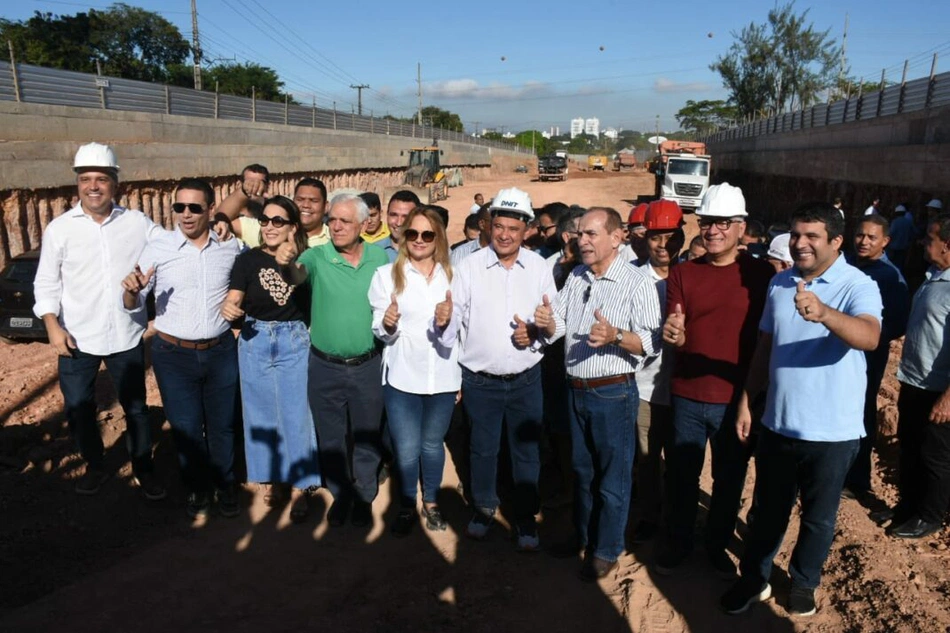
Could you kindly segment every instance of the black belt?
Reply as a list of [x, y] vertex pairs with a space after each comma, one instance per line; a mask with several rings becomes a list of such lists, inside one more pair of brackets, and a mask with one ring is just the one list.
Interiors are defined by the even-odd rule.
[[319, 358], [328, 362], [348, 366], [358, 366], [374, 358], [380, 354], [379, 350], [374, 348], [364, 354], [352, 357], [343, 357], [327, 354], [311, 345], [311, 351]]
[[598, 378], [584, 379], [571, 377], [570, 381], [572, 388], [579, 389], [596, 388], [610, 385], [623, 383], [633, 379], [635, 374], [631, 373]]
[[513, 374], [506, 374], [502, 375], [492, 374], [487, 372], [481, 371], [474, 372], [472, 373], [491, 379], [507, 382], [513, 381], [524, 374], [524, 372]]

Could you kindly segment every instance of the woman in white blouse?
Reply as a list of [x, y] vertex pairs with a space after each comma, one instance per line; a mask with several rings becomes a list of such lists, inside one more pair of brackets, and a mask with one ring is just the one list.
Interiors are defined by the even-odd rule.
[[417, 481], [421, 469], [423, 506], [422, 512], [429, 530], [445, 530], [446, 524], [436, 504], [436, 494], [441, 485], [445, 457], [443, 444], [461, 382], [461, 371], [457, 361], [457, 325], [452, 313], [451, 286], [452, 273], [449, 261], [449, 249], [444, 226], [436, 211], [419, 207], [407, 217], [395, 262], [377, 269], [370, 287], [369, 299], [373, 309], [373, 332], [385, 345], [383, 356], [383, 381], [386, 412], [400, 476], [401, 508], [390, 530], [397, 536], [406, 536], [416, 520]]

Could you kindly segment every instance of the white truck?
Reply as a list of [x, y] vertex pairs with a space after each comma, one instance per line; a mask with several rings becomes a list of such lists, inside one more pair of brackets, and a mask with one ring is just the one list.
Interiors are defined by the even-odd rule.
[[655, 174], [656, 198], [674, 200], [681, 208], [694, 210], [699, 208], [702, 199], [708, 189], [711, 163], [711, 157], [705, 154], [705, 144], [681, 141], [665, 141], [660, 146], [660, 154], [651, 162], [650, 171]]

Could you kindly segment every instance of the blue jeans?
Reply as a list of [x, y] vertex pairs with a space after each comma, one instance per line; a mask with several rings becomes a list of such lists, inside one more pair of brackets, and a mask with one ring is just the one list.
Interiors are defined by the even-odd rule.
[[224, 488], [234, 483], [235, 425], [235, 412], [238, 383], [237, 343], [229, 331], [220, 337], [220, 343], [206, 350], [193, 350], [180, 347], [156, 336], [152, 342], [152, 360], [166, 416], [170, 424], [177, 451], [183, 484], [191, 492], [209, 492], [213, 487]]
[[756, 515], [749, 534], [745, 540], [745, 549], [740, 565], [742, 577], [764, 583], [769, 579], [774, 557], [784, 537], [796, 498], [801, 495], [800, 532], [790, 561], [789, 572], [793, 585], [813, 589], [819, 586], [822, 568], [832, 543], [841, 493], [847, 473], [858, 451], [859, 439], [836, 442], [820, 442], [789, 438], [763, 428], [756, 451]]
[[244, 427], [244, 439], [248, 482], [291, 483], [295, 488], [304, 489], [321, 485], [318, 462], [316, 435], [307, 395], [309, 332], [303, 321], [263, 321], [247, 318], [238, 341], [238, 354]]
[[667, 479], [671, 504], [669, 516], [670, 545], [684, 551], [692, 550], [694, 529], [699, 499], [699, 480], [704, 462], [707, 441], [711, 443], [713, 484], [712, 498], [706, 525], [706, 546], [708, 551], [725, 550], [734, 532], [751, 449], [741, 446], [735, 430], [736, 404], [704, 403], [673, 395], [673, 425], [670, 452], [667, 458]]
[[421, 465], [423, 502], [434, 503], [441, 484], [445, 460], [444, 439], [452, 418], [456, 393], [450, 392], [427, 395], [408, 393], [388, 385], [384, 386], [384, 400], [388, 423], [400, 477], [400, 487], [403, 506], [415, 505], [417, 486]]
[[128, 350], [105, 356], [97, 356], [77, 350], [74, 357], [58, 357], [59, 384], [64, 398], [65, 412], [71, 433], [81, 455], [92, 469], [102, 469], [104, 448], [96, 417], [97, 407], [95, 393], [95, 384], [101, 365], [105, 363], [126, 418], [126, 444], [134, 472], [140, 474], [152, 471], [152, 447], [150, 427], [147, 416], [144, 358], [144, 344], [140, 341], [136, 346]]
[[636, 426], [639, 398], [636, 382], [631, 375], [627, 382], [586, 389], [573, 388], [569, 390], [569, 409], [571, 421], [572, 463], [575, 474], [575, 522], [580, 542], [589, 548], [597, 558], [613, 562], [622, 554], [631, 492], [633, 463], [636, 446]]
[[538, 481], [540, 470], [539, 448], [543, 410], [540, 364], [536, 365], [508, 381], [479, 374], [462, 367], [463, 404], [471, 421], [471, 496], [476, 507], [493, 510], [499, 505], [496, 487], [498, 458], [502, 429], [506, 428], [511, 457], [514, 492], [513, 512], [515, 522], [532, 522], [539, 509]]

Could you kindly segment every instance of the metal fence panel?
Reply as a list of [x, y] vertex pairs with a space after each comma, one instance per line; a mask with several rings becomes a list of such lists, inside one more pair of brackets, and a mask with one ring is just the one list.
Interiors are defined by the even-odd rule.
[[880, 116], [886, 116], [896, 114], [898, 113], [898, 107], [900, 100], [901, 87], [898, 83], [898, 85], [887, 86], [884, 90], [881, 103]]
[[192, 90], [175, 87], [170, 87], [170, 104], [171, 114], [187, 116], [194, 116], [208, 118], [215, 118], [215, 95], [211, 93]]
[[250, 121], [252, 117], [251, 101], [245, 98], [228, 95], [219, 95], [219, 118], [224, 119], [233, 119]]
[[934, 76], [935, 83], [931, 103], [931, 107], [936, 107], [950, 104], [950, 72], [939, 74]]
[[166, 88], [161, 85], [122, 79], [109, 78], [110, 84], [108, 88], [104, 88], [106, 108], [110, 109], [121, 110], [141, 111], [155, 113], [167, 113]]

